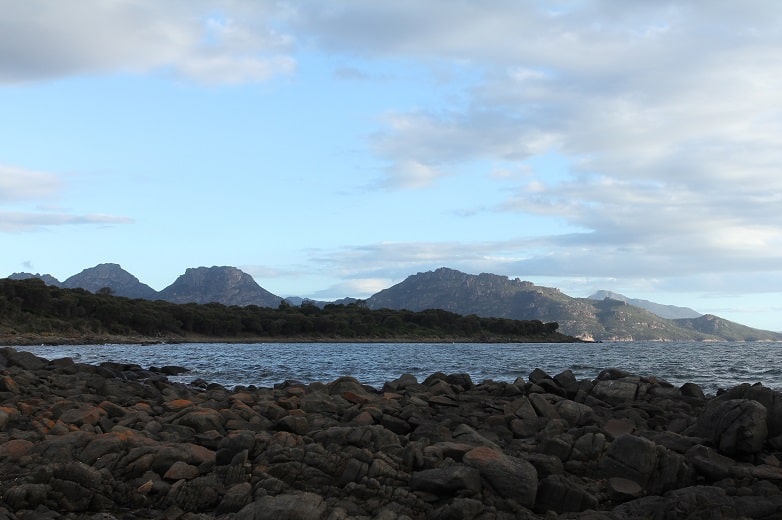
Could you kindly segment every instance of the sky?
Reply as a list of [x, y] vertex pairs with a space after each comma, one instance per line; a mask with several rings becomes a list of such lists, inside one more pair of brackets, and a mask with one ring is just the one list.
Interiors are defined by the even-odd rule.
[[416, 273], [446, 267], [472, 274], [487, 272], [527, 280], [581, 298], [601, 289], [667, 304], [684, 306], [758, 328], [782, 331], [782, 8], [776, 0], [619, 2], [613, 1], [336, 0], [327, 2], [268, 0], [89, 0], [71, 2], [0, 0], [0, 277], [17, 272], [48, 273], [61, 280], [102, 262], [116, 263], [158, 291], [191, 267], [229, 265], [241, 268], [272, 294], [320, 299], [365, 298]]

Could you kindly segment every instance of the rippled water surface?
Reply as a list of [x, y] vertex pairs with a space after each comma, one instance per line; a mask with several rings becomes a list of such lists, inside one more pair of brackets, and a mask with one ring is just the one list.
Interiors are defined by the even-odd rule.
[[518, 377], [526, 378], [533, 369], [540, 368], [553, 375], [567, 369], [572, 370], [578, 379], [594, 379], [603, 368], [616, 367], [644, 376], [656, 376], [677, 385], [687, 382], [699, 383], [707, 394], [745, 382], [759, 382], [776, 389], [782, 389], [781, 343], [697, 343], [620, 342], [615, 343], [563, 344], [457, 344], [309, 343], [114, 345], [76, 345], [19, 347], [49, 359], [70, 357], [79, 362], [95, 364], [105, 361], [137, 364], [145, 368], [152, 366], [176, 365], [188, 368], [188, 373], [170, 379], [188, 383], [199, 378], [231, 388], [236, 385], [269, 387], [286, 380], [329, 382], [343, 375], [349, 375], [377, 388], [405, 373], [410, 373], [422, 380], [434, 372], [468, 373], [476, 383], [487, 379], [512, 382]]

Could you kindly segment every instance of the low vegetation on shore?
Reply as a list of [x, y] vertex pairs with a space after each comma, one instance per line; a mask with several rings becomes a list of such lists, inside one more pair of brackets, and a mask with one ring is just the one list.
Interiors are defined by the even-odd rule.
[[38, 279], [20, 280], [0, 280], [0, 343], [12, 345], [79, 342], [84, 343], [158, 341], [284, 341], [288, 340], [385, 341], [546, 342], [572, 342], [576, 339], [558, 332], [558, 323], [544, 323], [538, 320], [518, 320], [461, 315], [441, 310], [413, 311], [381, 309], [372, 311], [359, 303], [344, 305], [327, 305], [323, 308], [312, 305], [293, 306], [283, 303], [277, 308], [250, 306], [243, 307], [218, 304], [183, 304], [119, 297], [106, 293], [94, 294], [81, 289], [64, 289], [46, 285]]

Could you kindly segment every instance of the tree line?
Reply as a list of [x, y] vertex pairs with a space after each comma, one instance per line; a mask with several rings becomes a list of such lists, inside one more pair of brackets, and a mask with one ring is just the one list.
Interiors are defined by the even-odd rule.
[[227, 306], [219, 303], [201, 304], [178, 304], [157, 300], [131, 299], [112, 295], [108, 289], [95, 294], [82, 289], [65, 289], [47, 285], [38, 279], [17, 280], [1, 279], [0, 284], [0, 332], [6, 335], [20, 334], [141, 336], [151, 338], [189, 338], [198, 337], [264, 340], [307, 339], [421, 341], [435, 340], [486, 341], [569, 341], [574, 339], [557, 332], [558, 323], [544, 323], [538, 320], [516, 320], [462, 315], [442, 310], [413, 311], [384, 309], [370, 310], [361, 301], [345, 305], [328, 304], [322, 308], [306, 302], [300, 306], [293, 306], [283, 301], [278, 308], [251, 306]]

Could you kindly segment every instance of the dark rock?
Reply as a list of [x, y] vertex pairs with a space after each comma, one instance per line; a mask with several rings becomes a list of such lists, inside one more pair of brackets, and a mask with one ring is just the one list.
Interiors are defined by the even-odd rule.
[[506, 455], [501, 452], [489, 447], [484, 446], [475, 448], [464, 455], [463, 459], [465, 464], [479, 470], [480, 474], [501, 497], [513, 499], [525, 507], [533, 507], [537, 491], [538, 481], [536, 468], [527, 461]]
[[537, 416], [549, 419], [558, 418], [559, 416], [555, 407], [545, 396], [545, 394], [530, 394], [528, 398]]
[[24, 370], [28, 370], [32, 371], [36, 370], [40, 370], [46, 367], [49, 363], [49, 361], [26, 351], [18, 351], [12, 348], [4, 348], [4, 355], [6, 362], [6, 366], [14, 366], [19, 367]]
[[9, 487], [3, 498], [6, 505], [16, 510], [20, 510], [31, 509], [46, 502], [46, 497], [50, 490], [48, 485], [42, 484], [25, 483], [17, 486]]
[[320, 496], [309, 492], [297, 494], [285, 494], [274, 496], [265, 496], [242, 509], [237, 515], [238, 520], [250, 519], [259, 520], [320, 520], [326, 509], [326, 504]]
[[481, 490], [480, 474], [477, 469], [462, 465], [453, 465], [416, 472], [411, 475], [409, 484], [411, 489], [415, 491], [424, 491], [440, 495], [450, 496], [462, 492], [472, 496]]
[[608, 480], [608, 489], [612, 502], [620, 503], [637, 498], [643, 495], [644, 490], [642, 486], [635, 481], [619, 477], [613, 477]]
[[173, 499], [177, 506], [188, 512], [202, 512], [214, 508], [220, 500], [217, 490], [217, 484], [213, 477], [201, 477], [191, 480], [181, 480], [175, 483], [171, 488], [169, 494]]
[[639, 384], [636, 382], [608, 378], [610, 379], [599, 379], [591, 390], [591, 395], [596, 398], [609, 404], [614, 405], [634, 400], [638, 392]]
[[711, 448], [701, 445], [697, 445], [690, 449], [686, 454], [687, 459], [692, 464], [696, 471], [705, 477], [708, 481], [713, 482], [728, 478], [733, 474], [733, 468], [737, 465], [736, 461], [726, 456], [720, 454]]
[[469, 374], [465, 373], [460, 373], [458, 374], [451, 374], [446, 377], [445, 381], [450, 384], [459, 387], [463, 390], [472, 390], [476, 387]]
[[699, 385], [692, 383], [686, 383], [680, 387], [681, 394], [686, 397], [690, 397], [702, 400], [705, 399], [705, 395], [703, 391]]
[[552, 378], [546, 372], [539, 368], [535, 368], [529, 375], [529, 381], [534, 384], [538, 384], [539, 385], [542, 381], [547, 380], [551, 380]]
[[276, 518], [373, 519], [409, 520], [418, 518], [499, 520], [556, 517], [583, 520], [621, 520], [625, 518], [774, 518], [782, 516], [782, 435], [762, 435], [776, 427], [777, 393], [757, 385], [742, 385], [715, 398], [701, 398], [695, 387], [676, 388], [663, 381], [608, 369], [595, 381], [576, 381], [567, 371], [552, 378], [540, 370], [531, 377], [538, 383], [472, 382], [466, 374], [433, 374], [420, 385], [412, 375], [384, 384], [384, 395], [352, 378], [306, 385], [291, 381], [270, 388], [238, 387], [233, 390], [205, 382], [200, 388], [166, 381], [164, 375], [129, 364], [107, 363], [97, 367], [73, 363], [39, 363], [0, 349], [0, 365], [6, 367], [0, 387], [0, 519], [61, 518], [179, 518], [183, 520]]
[[633, 433], [636, 428], [635, 422], [626, 418], [614, 418], [607, 420], [603, 427], [603, 430], [608, 439], [613, 440], [627, 434]]
[[727, 391], [714, 401], [718, 401], [736, 399], [748, 399], [756, 401], [764, 406], [767, 410], [768, 436], [773, 438], [782, 435], [782, 393], [767, 388], [760, 384], [751, 385], [747, 384], [742, 384]]
[[539, 479], [543, 479], [551, 475], [560, 475], [565, 472], [563, 463], [561, 459], [555, 456], [538, 453], [532, 453], [525, 455], [525, 459], [533, 465], [537, 472]]
[[539, 482], [535, 504], [535, 511], [541, 513], [552, 511], [558, 513], [577, 512], [597, 508], [598, 500], [576, 483], [572, 482], [562, 475], [550, 475]]
[[192, 428], [195, 432], [202, 433], [213, 430], [224, 433], [223, 425], [225, 420], [222, 415], [216, 410], [208, 408], [195, 407], [187, 409], [183, 415], [179, 419], [175, 420], [173, 424]]
[[432, 512], [431, 516], [432, 520], [470, 520], [480, 518], [481, 513], [485, 512], [485, 506], [480, 500], [468, 498], [456, 498], [451, 502], [443, 506]]
[[632, 435], [623, 435], [612, 442], [609, 446], [602, 461], [603, 469], [609, 477], [619, 477], [631, 480], [642, 486], [647, 486], [657, 464], [658, 455], [655, 443], [646, 439]]
[[568, 399], [564, 399], [555, 405], [556, 412], [560, 418], [568, 422], [571, 426], [576, 427], [591, 423], [594, 421], [594, 415], [591, 407]]
[[595, 460], [599, 459], [605, 450], [607, 443], [605, 435], [599, 432], [586, 432], [575, 440], [569, 457], [574, 460], [587, 461]]
[[767, 411], [765, 407], [757, 401], [746, 399], [730, 399], [726, 400], [715, 400], [706, 405], [697, 422], [697, 430], [698, 434], [710, 440], [719, 451], [727, 455], [754, 454], [760, 452], [768, 436]]
[[572, 370], [566, 370], [554, 376], [553, 379], [555, 381], [563, 388], [567, 389], [578, 385], [578, 382]]
[[190, 371], [188, 368], [180, 366], [163, 366], [156, 370], [153, 370], [150, 367], [150, 371], [155, 371], [163, 374], [169, 376], [175, 376], [180, 375], [186, 373]]
[[251, 502], [252, 498], [252, 485], [248, 482], [243, 482], [235, 485], [228, 489], [219, 504], [215, 510], [215, 516], [223, 515], [231, 513], [235, 513], [241, 510]]

